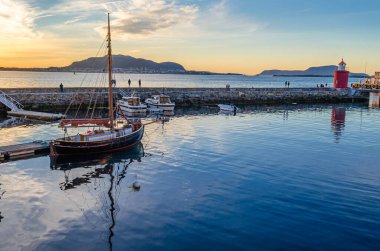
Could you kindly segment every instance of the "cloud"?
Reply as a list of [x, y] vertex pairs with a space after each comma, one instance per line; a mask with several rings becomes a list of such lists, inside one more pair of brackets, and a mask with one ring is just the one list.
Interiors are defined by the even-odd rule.
[[199, 7], [192, 5], [180, 4], [172, 0], [134, 0], [104, 1], [86, 0], [72, 1], [67, 0], [42, 11], [39, 15], [51, 15], [64, 17], [66, 20], [61, 23], [65, 25], [82, 22], [92, 23], [95, 30], [103, 35], [106, 29], [105, 25], [99, 25], [100, 20], [104, 20], [104, 14], [108, 12], [111, 13], [112, 30], [115, 35], [135, 35], [144, 36], [153, 34], [161, 30], [192, 22], [196, 16]]
[[105, 8], [111, 11], [113, 20], [112, 25], [113, 33], [119, 34], [148, 35], [164, 29], [166, 29], [177, 26], [181, 24], [191, 23], [197, 15], [198, 7], [191, 5], [180, 5], [173, 1], [169, 2], [165, 1], [133, 0], [130, 1], [114, 2], [107, 4]]
[[220, 0], [222, 1], [218, 2], [212, 6], [211, 5], [210, 12], [211, 13], [215, 16], [220, 18], [224, 17], [228, 14], [227, 5], [227, 0]]
[[0, 25], [0, 32], [3, 38], [6, 37], [10, 37], [14, 38], [19, 37], [28, 37], [26, 38], [34, 37], [38, 35], [34, 29], [34, 22], [37, 17], [36, 9], [31, 6], [25, 1], [5, 0], [0, 0]]
[[220, 0], [211, 5], [209, 9], [204, 10], [196, 24], [200, 29], [199, 33], [208, 36], [213, 33], [216, 36], [228, 37], [243, 36], [248, 36], [257, 31], [265, 27], [266, 24], [256, 21], [252, 16], [248, 16], [240, 15], [240, 13], [235, 13], [231, 11], [230, 1], [233, 5], [233, 1], [225, 0]]
[[71, 24], [76, 23], [84, 19], [86, 17], [84, 16], [77, 16], [79, 17], [75, 17], [64, 22], [64, 25], [68, 25]]

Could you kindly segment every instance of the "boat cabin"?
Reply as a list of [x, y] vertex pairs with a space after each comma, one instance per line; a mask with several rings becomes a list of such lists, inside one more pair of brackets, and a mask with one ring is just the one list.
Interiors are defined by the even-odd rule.
[[141, 104], [140, 102], [140, 98], [138, 97], [124, 97], [121, 99], [129, 104], [127, 105], [136, 106], [137, 106]]
[[152, 96], [153, 100], [159, 101], [157, 102], [162, 104], [165, 103], [171, 103], [170, 97], [166, 95], [154, 95]]
[[170, 100], [168, 96], [160, 96], [160, 103], [170, 103]]

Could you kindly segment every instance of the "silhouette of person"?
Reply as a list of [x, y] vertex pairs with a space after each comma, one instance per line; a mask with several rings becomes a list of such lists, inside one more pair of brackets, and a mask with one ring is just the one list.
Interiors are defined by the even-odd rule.
[[60, 87], [60, 92], [64, 92], [63, 84], [61, 83], [59, 87]]
[[131, 80], [129, 78], [128, 83], [129, 88], [131, 85]]
[[138, 84], [139, 84], [139, 88], [141, 88], [141, 79], [139, 79]]

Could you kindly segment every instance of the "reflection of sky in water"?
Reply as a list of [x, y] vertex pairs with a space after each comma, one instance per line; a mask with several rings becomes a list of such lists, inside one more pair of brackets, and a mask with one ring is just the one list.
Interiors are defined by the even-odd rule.
[[[51, 250], [103, 250], [109, 248], [110, 228], [113, 217], [116, 223], [111, 229], [114, 234], [111, 239], [114, 251], [129, 248], [139, 250], [192, 250], [205, 249], [220, 250], [243, 249], [281, 249], [286, 246], [290, 250], [315, 248], [320, 250], [353, 249], [374, 249], [379, 245], [380, 199], [380, 176], [374, 156], [378, 156], [379, 146], [380, 111], [350, 105], [331, 107], [290, 105], [286, 107], [242, 107], [242, 112], [235, 116], [217, 115], [184, 115], [174, 118], [164, 125], [158, 124], [147, 126], [143, 142], [145, 153], [140, 162], [135, 155], [123, 153], [84, 164], [65, 166], [65, 170], [50, 170], [50, 159], [46, 157], [0, 164], [0, 190], [5, 192], [0, 201], [0, 212], [4, 218], [0, 223], [0, 249]], [[30, 126], [0, 129], [1, 146], [10, 142], [25, 142], [34, 139], [51, 139], [59, 130], [55, 125], [44, 124]], [[136, 193], [129, 187], [137, 179], [143, 187]], [[76, 184], [73, 189], [61, 190], [64, 184]], [[107, 172], [106, 166], [109, 162], [114, 163], [112, 173]], [[114, 210], [112, 214], [110, 195], [114, 200]]]

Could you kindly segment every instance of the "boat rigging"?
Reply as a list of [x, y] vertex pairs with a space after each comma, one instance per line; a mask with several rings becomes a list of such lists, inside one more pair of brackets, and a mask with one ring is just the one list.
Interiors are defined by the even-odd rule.
[[[55, 140], [50, 143], [50, 156], [73, 155], [87, 155], [111, 152], [131, 147], [139, 143], [143, 136], [144, 132], [144, 126], [141, 121], [131, 122], [127, 119], [117, 120], [114, 119], [113, 95], [113, 86], [115, 81], [112, 77], [112, 56], [111, 37], [110, 18], [108, 13], [107, 51], [108, 79], [108, 118], [94, 118], [95, 103], [91, 115], [91, 119], [85, 118], [83, 119], [77, 118], [78, 110], [74, 119], [65, 119], [61, 121], [60, 126], [64, 128], [64, 137]], [[67, 136], [67, 129], [71, 127], [91, 127], [95, 128], [86, 132], [78, 133], [77, 135]], [[90, 108], [89, 106], [86, 116], [88, 115]], [[96, 102], [98, 97], [96, 97], [94, 102]], [[100, 127], [97, 129], [94, 127]]]

